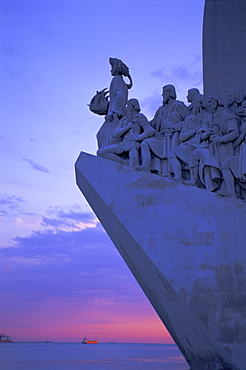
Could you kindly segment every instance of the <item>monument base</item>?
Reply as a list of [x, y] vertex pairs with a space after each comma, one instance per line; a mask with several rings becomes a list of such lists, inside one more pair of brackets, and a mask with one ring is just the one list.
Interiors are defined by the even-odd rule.
[[245, 242], [246, 238], [246, 204], [239, 200], [229, 199], [213, 193], [127, 166], [82, 152], [76, 163], [76, 178], [77, 184], [159, 316], [181, 351], [192, 370], [221, 369], [246, 369], [246, 272], [245, 268], [246, 256]]

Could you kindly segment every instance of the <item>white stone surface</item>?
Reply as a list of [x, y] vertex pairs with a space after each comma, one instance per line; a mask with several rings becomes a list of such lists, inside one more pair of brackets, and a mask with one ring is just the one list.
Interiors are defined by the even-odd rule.
[[126, 166], [115, 162], [87, 154], [81, 153], [76, 163], [76, 179], [79, 187], [132, 272], [148, 298], [180, 349], [192, 369], [246, 369], [246, 250], [245, 246], [246, 236], [246, 205], [243, 201], [226, 198], [216, 194]]

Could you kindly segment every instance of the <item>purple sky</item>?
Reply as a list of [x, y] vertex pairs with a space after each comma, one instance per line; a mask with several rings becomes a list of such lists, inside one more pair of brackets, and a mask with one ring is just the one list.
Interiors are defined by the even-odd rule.
[[9, 334], [16, 340], [39, 339], [62, 340], [80, 340], [85, 336], [94, 337], [100, 340], [154, 342], [170, 341], [165, 329], [114, 247], [91, 211], [75, 184], [74, 165], [80, 151], [96, 153], [96, 133], [102, 123], [102, 118], [91, 113], [87, 105], [96, 91], [108, 87], [111, 79], [108, 57], [118, 57], [129, 66], [134, 85], [129, 96], [139, 98], [143, 113], [151, 119], [161, 103], [161, 86], [171, 83], [176, 86], [178, 99], [186, 102], [187, 89], [197, 87], [202, 91], [202, 64], [201, 60], [203, 0], [104, 0], [1, 0], [0, 16], [1, 48], [1, 109], [0, 113], [1, 131], [1, 177], [0, 214], [1, 218], [0, 273], [0, 330]]

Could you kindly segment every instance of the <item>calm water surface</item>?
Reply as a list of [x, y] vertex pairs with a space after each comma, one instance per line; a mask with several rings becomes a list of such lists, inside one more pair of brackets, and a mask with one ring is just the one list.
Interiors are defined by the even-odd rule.
[[4, 343], [0, 344], [0, 369], [6, 369], [10, 370], [19, 369], [38, 369], [51, 370], [55, 369], [67, 370], [71, 369], [112, 370], [143, 370], [147, 369], [152, 370], [186, 370], [190, 369], [175, 345], [159, 344], [133, 344], [105, 343], [91, 344], [87, 345], [79, 343], [25, 343], [17, 342], [15, 343]]

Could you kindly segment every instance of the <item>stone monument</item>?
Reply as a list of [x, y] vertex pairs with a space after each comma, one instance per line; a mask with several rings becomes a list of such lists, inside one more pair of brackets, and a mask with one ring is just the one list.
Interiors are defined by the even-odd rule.
[[[221, 17], [227, 21], [229, 1], [207, 0], [205, 5], [204, 26], [204, 41], [205, 97], [198, 92], [191, 101], [192, 109], [186, 107], [184, 103], [177, 100], [176, 91], [174, 85], [165, 85], [163, 89], [163, 103], [149, 123], [142, 112], [138, 100], [134, 98], [128, 99], [128, 91], [133, 83], [128, 68], [120, 59], [110, 58], [113, 79], [110, 86], [109, 95], [104, 88], [92, 100], [90, 109], [98, 114], [105, 115], [105, 120], [97, 135], [98, 147], [97, 156], [81, 152], [75, 165], [77, 184], [180, 350], [192, 370], [246, 370], [246, 179], [246, 101], [242, 98], [234, 102], [234, 90], [227, 105], [221, 101], [219, 87], [222, 86], [222, 97], [225, 90], [222, 85], [213, 85], [212, 68], [208, 63], [206, 48], [210, 32], [221, 34]], [[245, 10], [241, 1], [234, 0], [235, 12]], [[219, 59], [221, 51], [219, 46], [215, 51], [214, 60]], [[233, 72], [228, 78], [230, 90], [234, 82]], [[245, 53], [238, 64], [246, 62]], [[124, 76], [131, 80], [128, 86], [124, 80]], [[226, 69], [234, 69], [227, 61]], [[120, 87], [114, 90], [114, 83]], [[237, 90], [246, 86], [236, 86]]]
[[222, 99], [226, 104], [228, 95], [228, 91], [236, 88], [241, 89], [246, 95], [246, 70], [245, 66], [246, 54], [246, 7], [245, 0], [206, 0], [205, 3], [203, 27], [203, 70], [204, 92], [206, 95], [215, 92], [220, 93]]

